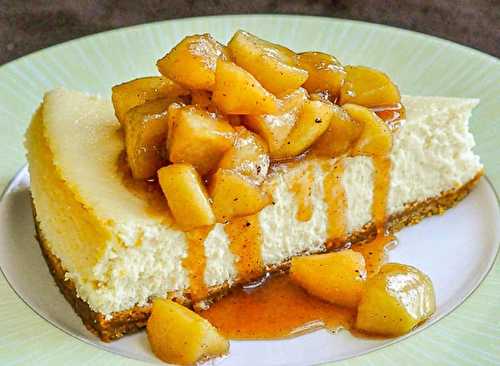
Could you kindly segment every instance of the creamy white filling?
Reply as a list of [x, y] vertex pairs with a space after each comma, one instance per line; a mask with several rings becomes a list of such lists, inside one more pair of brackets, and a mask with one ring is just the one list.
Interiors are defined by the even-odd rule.
[[[93, 270], [93, 279], [83, 278], [77, 273], [67, 274], [74, 281], [79, 295], [93, 310], [109, 316], [112, 312], [146, 304], [151, 297], [164, 295], [169, 291], [177, 291], [189, 287], [188, 277], [181, 260], [188, 255], [184, 232], [172, 230], [143, 214], [135, 197], [126, 203], [127, 195], [117, 178], [101, 177], [114, 162], [102, 160], [117, 158], [114, 154], [122, 149], [119, 134], [97, 134], [104, 129], [93, 130], [90, 137], [67, 143], [61, 142], [56, 133], [68, 136], [79, 133], [78, 128], [90, 131], [93, 125], [111, 124], [117, 127], [116, 121], [103, 120], [98, 109], [91, 113], [72, 109], [71, 113], [54, 113], [49, 123], [48, 134], [52, 132], [51, 147], [58, 158], [56, 162], [67, 180], [72, 183], [87, 205], [94, 208], [97, 215], [105, 220], [113, 234], [105, 254]], [[477, 156], [471, 151], [475, 141], [468, 131], [468, 118], [477, 101], [465, 99], [420, 97], [404, 97], [403, 102], [407, 108], [407, 121], [394, 136], [394, 145], [391, 157], [393, 166], [388, 204], [389, 215], [401, 211], [406, 204], [427, 199], [464, 184], [475, 176], [482, 167]], [[304, 222], [296, 220], [297, 204], [288, 187], [293, 171], [277, 177], [277, 183], [273, 196], [275, 204], [267, 207], [258, 214], [263, 237], [262, 255], [265, 265], [278, 263], [302, 252], [315, 252], [323, 250], [326, 238], [327, 220], [323, 188], [323, 171], [317, 165], [311, 198], [314, 208], [311, 220]], [[373, 178], [373, 164], [369, 157], [347, 158], [342, 182], [346, 192], [347, 202], [346, 218], [348, 232], [354, 231], [371, 221]], [[235, 262], [238, 258], [230, 252], [228, 239], [222, 224], [217, 224], [205, 241], [206, 266], [205, 283], [211, 286], [233, 281], [236, 275]], [[84, 103], [86, 96], [59, 90], [56, 98], [47, 98], [45, 103], [52, 103], [53, 110], [64, 109], [67, 103]], [[111, 157], [109, 150], [86, 153], [90, 147], [98, 150], [100, 144], [106, 144], [110, 138], [116, 147]], [[109, 102], [103, 102], [103, 109], [110, 109]], [[76, 156], [79, 160], [79, 166], [74, 165]]]

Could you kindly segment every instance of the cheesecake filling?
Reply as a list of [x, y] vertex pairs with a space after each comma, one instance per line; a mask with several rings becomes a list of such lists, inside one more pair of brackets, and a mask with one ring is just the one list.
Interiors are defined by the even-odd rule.
[[[42, 233], [75, 284], [79, 296], [95, 311], [111, 317], [112, 313], [148, 303], [149, 298], [190, 288], [194, 293], [203, 294], [206, 288], [257, 276], [264, 268], [278, 264], [297, 254], [326, 251], [326, 242], [343, 233], [347, 235], [354, 233], [373, 220], [374, 180], [376, 169], [372, 158], [363, 156], [328, 161], [310, 160], [271, 175], [268, 184], [272, 189], [273, 203], [254, 216], [234, 220], [229, 224], [216, 224], [211, 230], [195, 235], [175, 229], [164, 217], [151, 215], [147, 204], [125, 187], [115, 167], [123, 148], [123, 142], [111, 103], [74, 92], [57, 90], [48, 94], [27, 135], [27, 144], [34, 203]], [[408, 117], [394, 134], [386, 214], [391, 215], [401, 212], [410, 205], [458, 188], [474, 178], [482, 168], [478, 156], [473, 153], [474, 140], [468, 129], [468, 119], [478, 100], [467, 99], [422, 97], [402, 97]], [[193, 251], [193, 241], [203, 242], [203, 252]], [[338, 196], [343, 193], [344, 200], [331, 199]]]

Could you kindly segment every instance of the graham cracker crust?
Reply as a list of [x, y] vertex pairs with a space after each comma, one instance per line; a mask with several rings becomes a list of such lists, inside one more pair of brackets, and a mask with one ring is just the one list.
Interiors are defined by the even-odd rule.
[[[88, 304], [78, 297], [74, 283], [69, 279], [65, 278], [66, 271], [62, 266], [59, 258], [52, 254], [40, 229], [36, 217], [35, 208], [33, 207], [37, 237], [43, 255], [54, 279], [61, 292], [81, 319], [88, 330], [95, 334], [103, 341], [108, 342], [138, 331], [145, 327], [151, 311], [151, 306], [137, 306], [127, 310], [113, 313], [112, 319], [106, 319], [104, 315], [93, 311]], [[416, 224], [425, 218], [434, 215], [442, 214], [461, 200], [470, 192], [483, 174], [482, 170], [471, 180], [459, 188], [446, 192], [438, 197], [415, 203], [408, 204], [401, 213], [389, 217], [386, 224], [386, 228], [389, 233], [394, 233], [405, 227]], [[360, 230], [343, 239], [338, 243], [343, 244], [367, 241], [376, 235], [375, 224], [371, 223], [366, 225]], [[209, 289], [209, 301], [223, 294], [230, 288], [226, 285], [220, 285]], [[168, 296], [173, 300], [189, 306], [193, 305], [189, 299], [189, 292], [180, 296], [172, 295]], [[290, 263], [286, 261], [270, 268], [266, 268], [266, 272], [274, 272], [287, 269]]]

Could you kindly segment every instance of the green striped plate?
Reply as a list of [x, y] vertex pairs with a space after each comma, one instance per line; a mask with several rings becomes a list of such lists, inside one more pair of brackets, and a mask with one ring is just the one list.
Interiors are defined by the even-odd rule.
[[[37, 52], [0, 67], [0, 147], [3, 156], [0, 160], [0, 190], [4, 189], [10, 179], [25, 162], [22, 140], [25, 129], [44, 92], [59, 85], [108, 96], [112, 85], [132, 78], [156, 73], [155, 61], [185, 35], [208, 32], [221, 41], [227, 41], [235, 30], [244, 29], [297, 50], [322, 50], [333, 54], [346, 64], [362, 64], [385, 70], [397, 83], [404, 94], [421, 95], [436, 95], [481, 98], [481, 103], [472, 116], [472, 128], [477, 144], [476, 151], [481, 157], [493, 187], [500, 191], [500, 61], [481, 52], [433, 37], [384, 26], [344, 20], [300, 16], [238, 15], [186, 19], [142, 25], [108, 32], [83, 38]], [[342, 361], [341, 365], [496, 365], [500, 363], [500, 267], [498, 261], [477, 291], [452, 313], [435, 325], [390, 346], [368, 354]], [[2, 277], [0, 281], [0, 361], [2, 365], [27, 364], [40, 365], [93, 364], [106, 365], [140, 365], [144, 363], [106, 352], [71, 337], [57, 329], [36, 314], [19, 299]]]

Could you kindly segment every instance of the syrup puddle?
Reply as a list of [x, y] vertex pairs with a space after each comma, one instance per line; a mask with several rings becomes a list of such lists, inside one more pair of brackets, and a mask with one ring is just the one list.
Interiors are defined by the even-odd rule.
[[286, 274], [275, 274], [269, 276], [259, 283], [255, 283], [249, 286], [232, 290], [224, 297], [199, 314], [208, 320], [226, 337], [230, 339], [274, 339], [292, 337], [313, 331], [320, 328], [336, 331], [340, 329], [350, 329], [354, 320], [355, 310], [343, 308], [318, 299], [308, 294], [301, 288], [293, 283]]

